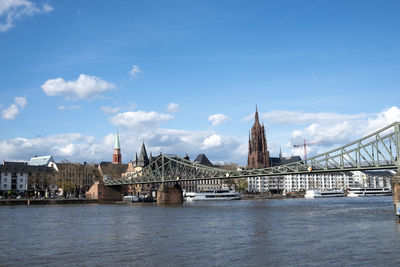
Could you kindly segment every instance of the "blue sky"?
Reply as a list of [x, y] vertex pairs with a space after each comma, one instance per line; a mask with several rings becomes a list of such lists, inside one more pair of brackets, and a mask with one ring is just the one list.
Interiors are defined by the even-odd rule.
[[57, 162], [62, 160], [95, 162], [111, 160], [115, 133], [117, 129], [120, 133], [123, 163], [133, 159], [143, 140], [152, 153], [172, 153], [193, 158], [199, 153], [205, 153], [212, 161], [246, 163], [248, 135], [257, 103], [261, 119], [265, 123], [268, 146], [272, 156], [277, 156], [280, 146], [285, 156], [302, 154], [302, 149], [293, 149], [293, 144], [302, 143], [303, 139], [322, 143], [308, 148], [311, 155], [351, 141], [392, 122], [400, 120], [400, 110], [398, 102], [400, 98], [400, 1], [394, 1], [117, 1], [66, 1], [0, 0], [0, 160], [28, 160], [31, 156], [52, 154]]

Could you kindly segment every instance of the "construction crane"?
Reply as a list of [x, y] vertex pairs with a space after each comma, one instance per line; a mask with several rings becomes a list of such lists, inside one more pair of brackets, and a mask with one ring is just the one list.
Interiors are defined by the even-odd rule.
[[304, 143], [302, 144], [294, 144], [293, 147], [298, 148], [303, 147], [304, 149], [304, 162], [306, 162], [307, 158], [307, 146], [317, 144], [323, 143], [324, 141], [320, 140], [322, 141], [315, 141], [307, 143], [306, 144], [306, 140], [304, 138]]

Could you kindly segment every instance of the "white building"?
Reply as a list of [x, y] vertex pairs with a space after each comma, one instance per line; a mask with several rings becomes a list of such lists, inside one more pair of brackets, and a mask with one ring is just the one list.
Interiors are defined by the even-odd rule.
[[385, 171], [362, 171], [364, 172], [357, 171], [353, 172], [355, 176], [355, 183], [354, 187], [362, 187], [381, 188], [386, 187], [391, 188], [391, 183], [393, 178], [396, 173], [396, 172], [392, 170], [388, 171], [384, 170]]
[[330, 173], [323, 173], [315, 174], [311, 173], [303, 174], [294, 174], [285, 176], [285, 192], [296, 191], [314, 189], [328, 190], [329, 189], [339, 189], [344, 188], [353, 187], [354, 180], [352, 172], [334, 172]]
[[285, 177], [283, 176], [274, 176], [272, 177], [253, 177], [247, 178], [248, 185], [248, 189], [246, 189], [250, 192], [257, 193], [271, 192], [275, 192], [278, 193], [283, 191], [285, 188]]
[[271, 177], [257, 177], [247, 178], [248, 184], [248, 191], [258, 193], [269, 192], [278, 193], [283, 191], [287, 192], [314, 189], [328, 190], [329, 189], [337, 189], [359, 187], [365, 187], [380, 188], [387, 187], [391, 188], [391, 180], [396, 172], [393, 171], [345, 171], [341, 172], [321, 173], [293, 174], [278, 177], [277, 176]]

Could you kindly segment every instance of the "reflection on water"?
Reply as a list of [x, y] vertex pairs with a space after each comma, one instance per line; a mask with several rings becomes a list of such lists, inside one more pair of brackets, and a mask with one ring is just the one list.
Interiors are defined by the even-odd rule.
[[111, 265], [174, 266], [178, 265], [191, 266], [203, 265], [263, 266], [268, 265], [281, 266], [318, 265], [325, 264], [336, 266], [351, 265], [400, 265], [400, 223], [395, 215], [391, 197], [303, 199], [212, 202], [199, 202], [177, 206], [159, 206], [152, 204], [114, 205], [95, 205], [4, 206], [0, 207], [0, 265], [90, 265], [107, 266]]

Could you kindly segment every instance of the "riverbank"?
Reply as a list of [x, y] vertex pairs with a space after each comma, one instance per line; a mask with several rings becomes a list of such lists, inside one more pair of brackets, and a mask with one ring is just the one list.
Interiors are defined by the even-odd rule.
[[5, 205], [38, 205], [57, 204], [84, 204], [99, 203], [99, 201], [98, 200], [90, 199], [70, 198], [71, 199], [65, 198], [67, 199], [1, 199], [0, 202], [0, 206]]

